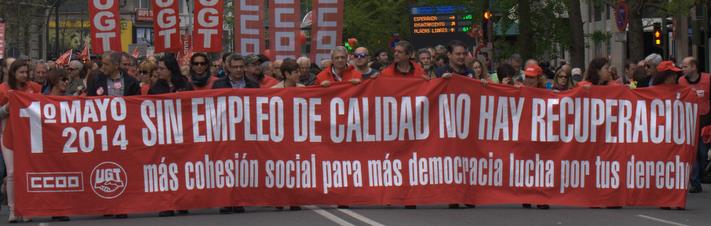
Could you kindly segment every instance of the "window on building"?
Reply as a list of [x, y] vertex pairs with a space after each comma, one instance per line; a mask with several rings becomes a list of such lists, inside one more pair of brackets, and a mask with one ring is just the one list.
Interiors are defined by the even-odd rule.
[[595, 22], [602, 20], [602, 16], [604, 11], [602, 4], [592, 4], [594, 5], [593, 9], [594, 17], [594, 21], [597, 21]]

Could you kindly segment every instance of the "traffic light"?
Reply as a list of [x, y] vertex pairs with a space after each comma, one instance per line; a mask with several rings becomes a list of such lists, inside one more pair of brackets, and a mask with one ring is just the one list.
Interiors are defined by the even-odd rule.
[[482, 34], [484, 42], [488, 42], [489, 40], [489, 24], [493, 16], [493, 14], [488, 10], [484, 10], [482, 17]]
[[655, 45], [660, 46], [662, 45], [662, 35], [661, 26], [658, 24], [654, 24], [653, 36]]

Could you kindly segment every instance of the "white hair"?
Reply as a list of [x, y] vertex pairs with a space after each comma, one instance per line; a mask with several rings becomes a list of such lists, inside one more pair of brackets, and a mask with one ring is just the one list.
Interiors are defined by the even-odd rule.
[[70, 65], [77, 68], [80, 72], [81, 69], [82, 71], [84, 64], [77, 60], [74, 60], [70, 61], [69, 65]]
[[346, 54], [347, 56], [348, 54], [348, 53], [347, 49], [343, 46], [337, 46], [333, 49], [332, 49], [330, 53], [331, 57], [333, 57], [336, 52], [342, 52]]
[[645, 58], [645, 62], [652, 65], [657, 65], [662, 62], [662, 58], [659, 54], [655, 53], [653, 53], [651, 54]]
[[302, 56], [300, 57], [296, 60], [297, 64], [305, 64], [303, 63], [311, 64], [311, 60], [307, 57], [306, 56]]

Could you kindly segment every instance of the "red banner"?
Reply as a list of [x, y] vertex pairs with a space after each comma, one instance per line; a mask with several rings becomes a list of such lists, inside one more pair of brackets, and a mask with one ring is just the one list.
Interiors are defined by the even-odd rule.
[[181, 34], [180, 30], [179, 7], [177, 0], [154, 0], [152, 5], [154, 13], [153, 14], [153, 31], [155, 39], [155, 52], [177, 52], [181, 50]]
[[115, 0], [89, 0], [89, 10], [91, 22], [91, 30], [92, 50], [97, 54], [102, 54], [108, 51], [121, 51], [120, 22], [119, 5], [119, 1]]
[[15, 202], [18, 214], [24, 216], [43, 216], [148, 212], [175, 209], [190, 209], [226, 206], [281, 206], [314, 204], [365, 205], [399, 205], [455, 203], [474, 204], [526, 203], [590, 207], [621, 206], [685, 207], [688, 178], [696, 153], [698, 97], [691, 89], [671, 86], [630, 90], [622, 87], [596, 87], [559, 92], [480, 83], [467, 77], [429, 80], [399, 78], [379, 78], [360, 85], [338, 84], [329, 88], [275, 89], [222, 89], [153, 96], [113, 98], [52, 97], [15, 92], [10, 94], [10, 116], [4, 142], [14, 153]]
[[324, 59], [331, 59], [330, 51], [337, 46], [342, 44], [343, 18], [344, 0], [313, 0], [313, 5], [311, 41], [311, 58], [316, 62], [320, 62]]
[[263, 11], [264, 7], [264, 1], [260, 0], [240, 0], [238, 5], [236, 1], [234, 6], [235, 12], [235, 19], [234, 23], [235, 39], [234, 46], [235, 52], [243, 55], [254, 54], [261, 54], [265, 49], [264, 39], [265, 41], [264, 32], [264, 20], [265, 20]]
[[271, 52], [276, 60], [282, 60], [286, 58], [297, 59], [301, 54], [301, 47], [297, 40], [300, 34], [300, 13], [300, 1], [288, 0], [269, 0], [269, 11], [271, 16], [270, 23], [270, 35], [269, 40]]
[[222, 52], [223, 19], [222, 15], [224, 14], [223, 5], [223, 0], [194, 0], [195, 5], [193, 37], [194, 37], [193, 50], [199, 52]]
[[0, 59], [4, 58], [5, 48], [5, 24], [4, 22], [0, 22]]

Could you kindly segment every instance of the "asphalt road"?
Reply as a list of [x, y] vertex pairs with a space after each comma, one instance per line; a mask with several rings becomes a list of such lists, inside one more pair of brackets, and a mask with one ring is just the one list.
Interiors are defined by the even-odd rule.
[[[665, 210], [653, 208], [593, 209], [552, 206], [549, 210], [531, 209], [524, 209], [517, 205], [480, 206], [476, 208], [449, 209], [445, 206], [419, 206], [415, 210], [398, 207], [353, 207], [349, 209], [340, 209], [330, 206], [308, 206], [299, 211], [280, 210], [270, 207], [248, 207], [246, 213], [219, 215], [216, 209], [193, 210], [189, 215], [170, 217], [158, 217], [156, 213], [136, 215], [131, 215], [126, 219], [119, 219], [100, 217], [75, 217], [69, 222], [56, 222], [46, 218], [35, 218], [33, 222], [19, 224], [44, 226], [65, 225], [99, 225], [103, 226], [118, 225], [142, 226], [146, 225], [205, 226], [214, 225], [306, 225], [310, 226], [329, 225], [405, 225], [409, 226], [424, 225], [646, 225], [711, 225], [711, 184], [704, 184], [704, 193], [689, 194], [687, 210]], [[8, 215], [7, 206], [3, 206], [0, 216], [0, 225], [9, 225], [6, 220]]]

